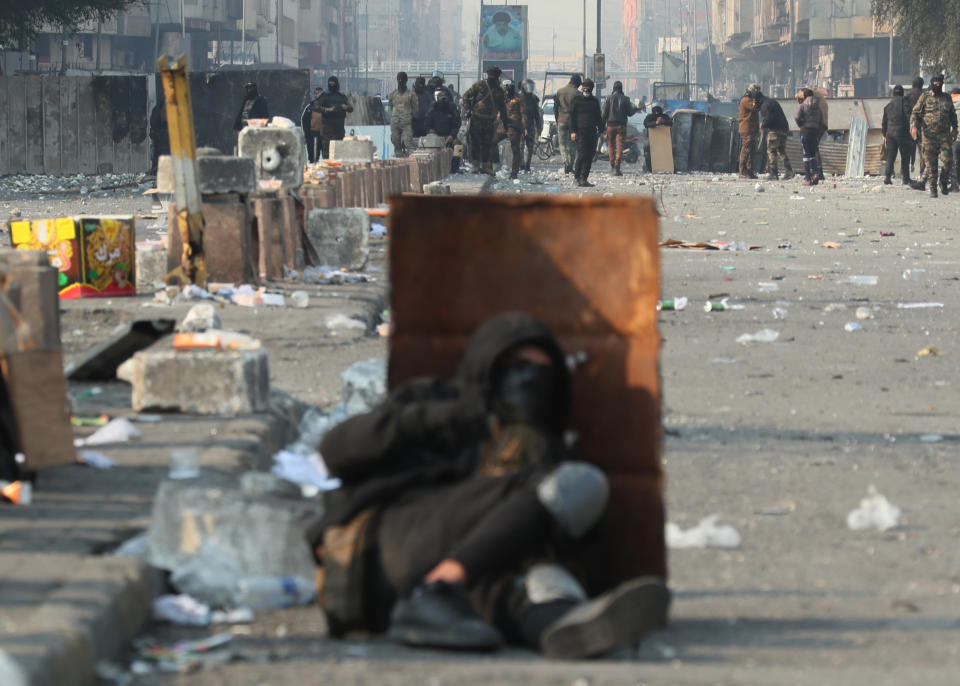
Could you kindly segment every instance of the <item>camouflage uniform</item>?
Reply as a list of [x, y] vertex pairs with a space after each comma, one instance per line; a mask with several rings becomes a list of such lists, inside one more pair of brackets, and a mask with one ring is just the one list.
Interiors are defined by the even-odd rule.
[[511, 178], [517, 178], [522, 160], [524, 135], [527, 128], [527, 122], [526, 111], [523, 94], [516, 93], [505, 102], [506, 116], [505, 125], [511, 146], [512, 160]]
[[402, 157], [413, 151], [413, 134], [412, 125], [414, 114], [418, 111], [419, 105], [417, 94], [408, 89], [402, 92], [397, 89], [387, 97], [392, 109], [390, 122], [391, 138], [396, 157]]
[[953, 163], [952, 143], [957, 131], [957, 115], [950, 95], [945, 93], [937, 94], [927, 90], [920, 97], [913, 109], [911, 119], [911, 127], [922, 132], [923, 157], [926, 165], [926, 180], [930, 183], [931, 195], [935, 195], [937, 186], [938, 156], [943, 165], [940, 171], [940, 185], [943, 190], [947, 190]]
[[472, 161], [486, 171], [492, 171], [494, 156], [496, 129], [496, 118], [499, 113], [503, 122], [507, 121], [504, 92], [498, 84], [493, 86], [486, 80], [480, 80], [464, 93], [463, 102], [470, 121], [469, 128], [470, 144]]

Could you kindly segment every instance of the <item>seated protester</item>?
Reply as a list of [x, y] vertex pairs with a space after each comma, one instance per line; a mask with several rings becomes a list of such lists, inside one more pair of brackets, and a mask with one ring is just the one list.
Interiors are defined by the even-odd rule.
[[448, 95], [442, 90], [437, 90], [437, 100], [426, 113], [425, 126], [427, 131], [444, 137], [448, 144], [452, 144], [460, 131], [461, 122], [459, 114], [453, 106]]
[[558, 560], [596, 525], [606, 506], [608, 486], [604, 473], [592, 465], [568, 459], [562, 439], [571, 406], [571, 381], [562, 351], [546, 326], [524, 313], [507, 313], [491, 319], [475, 332], [462, 359], [457, 379], [451, 381], [429, 378], [410, 381], [394, 389], [386, 401], [368, 414], [352, 417], [329, 431], [320, 448], [332, 475], [342, 479], [343, 487], [327, 494], [322, 523], [310, 533], [317, 548], [323, 581], [319, 596], [334, 636], [354, 628], [390, 632], [391, 638], [410, 645], [463, 649], [494, 649], [504, 640], [537, 647], [550, 657], [577, 658], [599, 655], [637, 642], [644, 633], [665, 624], [669, 594], [661, 578], [632, 579], [594, 600], [589, 600], [576, 578]]
[[650, 113], [644, 120], [644, 125], [647, 129], [659, 126], [672, 126], [672, 119], [668, 114], [664, 112], [662, 106], [658, 105], [654, 105]]

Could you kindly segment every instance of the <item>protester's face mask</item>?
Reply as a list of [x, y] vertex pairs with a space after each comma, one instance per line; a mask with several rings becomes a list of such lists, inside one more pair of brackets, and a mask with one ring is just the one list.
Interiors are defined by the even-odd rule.
[[499, 77], [492, 76], [488, 76], [487, 82], [492, 86], [495, 86], [499, 84]]
[[931, 86], [931, 90], [932, 90], [934, 94], [938, 95], [942, 93], [942, 89], [943, 89], [942, 83], [932, 83]]
[[332, 82], [328, 82], [328, 90], [332, 93], [336, 93], [339, 89], [339, 84], [336, 82], [330, 81]]
[[495, 391], [493, 404], [494, 412], [503, 424], [527, 424], [537, 426], [546, 426], [554, 419], [556, 378], [552, 366], [534, 363], [526, 360], [516, 360], [510, 362], [504, 367]]

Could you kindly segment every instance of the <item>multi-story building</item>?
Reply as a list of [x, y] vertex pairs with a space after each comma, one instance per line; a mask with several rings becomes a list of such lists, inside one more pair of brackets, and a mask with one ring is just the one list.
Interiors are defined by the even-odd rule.
[[147, 72], [153, 71], [158, 54], [188, 53], [190, 70], [201, 70], [258, 65], [276, 67], [300, 67], [348, 76], [356, 73], [360, 48], [358, 36], [359, 6], [369, 0], [153, 0], [117, 13], [108, 21], [83, 25], [75, 32], [64, 34], [60, 27], [46, 26], [36, 37], [29, 52], [8, 54], [3, 66], [6, 73], [21, 71], [52, 71]]
[[750, 81], [760, 81], [767, 91], [780, 95], [792, 95], [793, 89], [806, 86], [823, 88], [835, 96], [876, 96], [889, 94], [889, 83], [908, 82], [918, 68], [916, 61], [888, 25], [879, 25], [872, 17], [870, 0], [712, 0], [711, 36], [714, 45], [731, 68], [726, 70], [725, 81], [727, 95], [736, 95]]

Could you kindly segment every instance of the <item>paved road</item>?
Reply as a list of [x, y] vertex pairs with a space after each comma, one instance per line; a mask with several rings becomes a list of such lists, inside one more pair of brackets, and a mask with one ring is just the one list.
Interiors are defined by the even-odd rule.
[[[575, 684], [833, 684], [956, 683], [960, 613], [956, 449], [958, 438], [957, 310], [960, 305], [960, 254], [954, 232], [960, 195], [935, 200], [898, 186], [880, 187], [877, 180], [840, 180], [806, 190], [798, 181], [762, 183], [763, 193], [729, 176], [638, 176], [632, 166], [624, 179], [604, 179], [589, 193], [653, 193], [662, 212], [661, 239], [743, 241], [761, 246], [751, 251], [662, 250], [663, 296], [688, 296], [687, 310], [660, 313], [668, 519], [686, 528], [712, 513], [741, 532], [743, 544], [735, 550], [680, 550], [671, 552], [671, 584], [676, 593], [672, 626], [648, 639], [636, 654], [596, 663], [557, 666], [522, 651], [479, 657], [406, 651], [381, 642], [327, 642], [318, 613], [311, 608], [267, 614], [238, 632], [233, 649], [238, 662], [209, 666], [197, 674], [143, 677], [137, 684], [287, 684], [291, 683], [398, 684], [490, 683]], [[317, 316], [309, 311], [263, 315], [234, 323], [270, 340], [272, 374], [303, 399], [323, 404], [335, 402], [333, 385], [310, 381], [305, 369], [332, 380], [348, 358], [383, 353], [383, 342], [364, 336], [316, 345], [304, 339]], [[853, 532], [844, 520], [872, 485], [903, 511], [899, 527], [886, 532]], [[555, 168], [542, 167], [520, 184], [499, 183], [498, 192], [578, 192]], [[775, 343], [739, 344], [736, 337], [768, 328], [780, 334]], [[726, 297], [744, 309], [704, 313], [706, 298]], [[154, 626], [149, 630], [162, 639], [205, 634]], [[877, 276], [876, 286], [849, 284], [850, 276]], [[900, 304], [939, 302], [943, 307], [901, 310]], [[870, 319], [857, 319], [857, 308], [868, 308]], [[862, 328], [850, 334], [843, 326], [856, 321]]]

